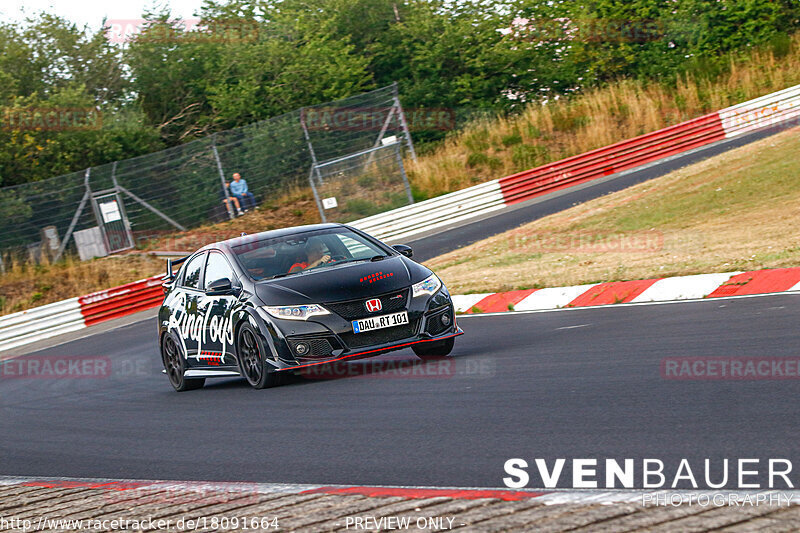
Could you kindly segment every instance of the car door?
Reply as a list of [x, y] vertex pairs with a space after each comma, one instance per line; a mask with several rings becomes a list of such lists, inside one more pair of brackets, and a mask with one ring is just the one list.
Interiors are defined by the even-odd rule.
[[178, 287], [171, 304], [173, 316], [170, 317], [170, 329], [180, 338], [189, 366], [196, 365], [201, 347], [203, 312], [201, 299], [202, 293], [202, 279], [206, 258], [206, 252], [201, 252], [188, 260], [184, 268]]
[[202, 305], [206, 310], [207, 315], [204, 326], [205, 331], [203, 347], [204, 362], [211, 366], [226, 366], [235, 364], [232, 313], [239, 298], [233, 294], [210, 294], [212, 284], [222, 279], [229, 279], [233, 286], [238, 286], [239, 282], [233, 270], [224, 254], [218, 251], [210, 251], [206, 265], [204, 277], [204, 292], [202, 298]]

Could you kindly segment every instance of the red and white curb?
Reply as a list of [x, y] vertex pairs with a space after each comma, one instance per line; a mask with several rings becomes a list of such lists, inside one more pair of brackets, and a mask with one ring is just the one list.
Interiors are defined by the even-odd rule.
[[165, 481], [107, 479], [20, 477], [0, 477], [0, 487], [28, 487], [70, 489], [81, 488], [128, 494], [161, 492], [177, 494], [191, 493], [206, 496], [217, 494], [268, 494], [272, 493], [295, 494], [359, 495], [369, 497], [395, 497], [413, 499], [447, 498], [457, 500], [495, 499], [503, 501], [521, 501], [534, 499], [538, 502], [548, 505], [561, 504], [599, 504], [632, 503], [671, 505], [717, 499], [731, 505], [770, 503], [779, 503], [783, 505], [800, 505], [800, 490], [711, 490], [561, 489], [530, 489], [518, 490], [469, 487], [388, 486], [344, 485], [283, 484], [269, 483]]
[[771, 269], [742, 272], [716, 273], [654, 279], [612, 282], [553, 288], [520, 290], [507, 292], [458, 295], [452, 296], [457, 312], [466, 314], [548, 310], [622, 304], [649, 303], [790, 292], [800, 291], [800, 267]]

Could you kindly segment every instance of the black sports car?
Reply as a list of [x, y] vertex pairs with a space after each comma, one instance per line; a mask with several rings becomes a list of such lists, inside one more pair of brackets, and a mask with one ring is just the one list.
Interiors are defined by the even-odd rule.
[[[189, 256], [169, 263], [164, 281], [165, 298], [158, 316], [159, 345], [165, 370], [174, 389], [181, 391], [202, 388], [206, 378], [242, 376], [256, 389], [278, 385], [286, 372], [350, 358], [368, 357], [410, 346], [420, 358], [447, 356], [452, 350], [455, 337], [463, 333], [456, 323], [453, 303], [442, 281], [427, 268], [411, 260], [412, 250], [405, 245], [388, 246], [354, 228], [338, 224], [322, 224], [269, 231], [210, 244]], [[174, 274], [173, 265], [181, 263], [182, 267]]]

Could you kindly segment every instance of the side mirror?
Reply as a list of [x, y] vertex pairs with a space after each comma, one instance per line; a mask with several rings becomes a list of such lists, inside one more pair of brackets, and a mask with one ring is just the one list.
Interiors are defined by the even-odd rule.
[[207, 287], [206, 293], [209, 295], [227, 295], [233, 293], [232, 283], [230, 279], [226, 278], [221, 278], [210, 283]]
[[405, 256], [410, 258], [413, 256], [413, 252], [411, 248], [409, 246], [401, 244], [396, 244], [398, 245], [394, 245], [391, 247], [401, 254]]

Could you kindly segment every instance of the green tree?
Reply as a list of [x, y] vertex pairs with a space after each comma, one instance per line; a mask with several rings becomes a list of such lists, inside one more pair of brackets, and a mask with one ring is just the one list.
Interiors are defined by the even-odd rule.
[[[168, 144], [175, 144], [216, 131], [246, 124], [290, 111], [299, 107], [348, 96], [372, 87], [367, 60], [357, 54], [347, 39], [309, 23], [309, 18], [300, 17], [281, 2], [261, 5], [260, 13], [235, 3], [221, 5], [210, 3], [203, 9], [201, 27], [187, 32], [163, 13], [131, 44], [126, 56], [132, 70], [137, 98], [150, 123], [157, 127]], [[159, 38], [168, 26], [174, 28], [167, 38]]]
[[[143, 123], [141, 114], [128, 100], [129, 83], [125, 76], [120, 53], [111, 46], [101, 32], [92, 33], [58, 17], [43, 14], [20, 26], [0, 25], [0, 104], [3, 108], [0, 136], [0, 186], [14, 185], [43, 179], [121, 158], [147, 153], [162, 147], [152, 128]], [[35, 123], [21, 124], [20, 119], [40, 117], [49, 110], [59, 112], [77, 110], [87, 118], [96, 118], [96, 122], [77, 124], [63, 121], [43, 127]]]

